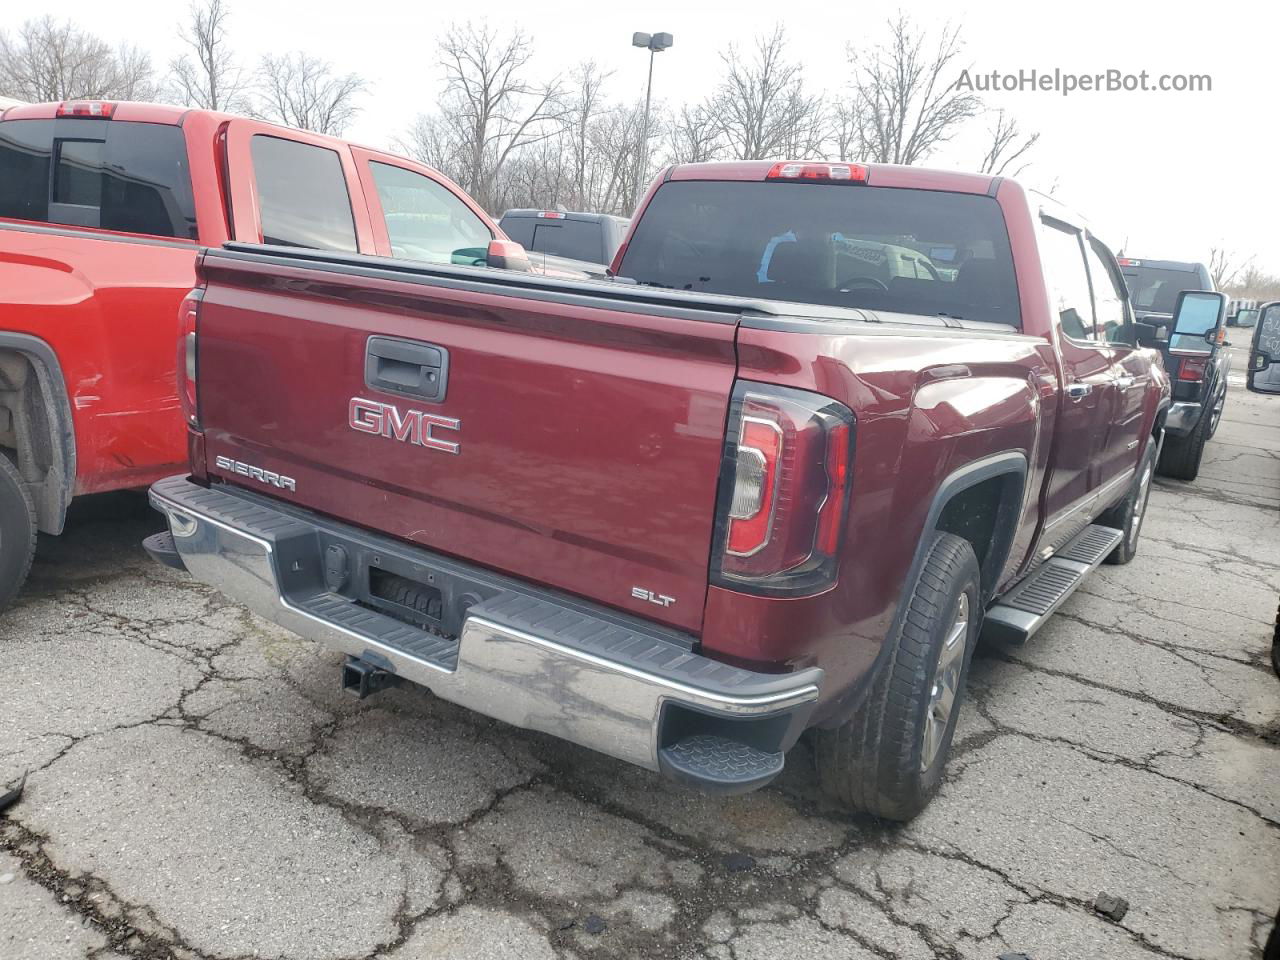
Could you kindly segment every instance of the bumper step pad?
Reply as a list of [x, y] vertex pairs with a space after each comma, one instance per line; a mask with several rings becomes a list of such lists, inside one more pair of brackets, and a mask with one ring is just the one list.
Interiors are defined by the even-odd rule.
[[768, 783], [783, 770], [785, 755], [781, 752], [766, 752], [749, 745], [714, 734], [703, 733], [688, 736], [672, 745], [661, 749], [659, 753], [660, 770], [668, 776], [724, 795], [751, 791]]
[[1090, 525], [985, 613], [984, 637], [1008, 644], [1023, 644], [1034, 634], [1080, 585], [1086, 578], [1122, 541], [1122, 532], [1110, 527]]

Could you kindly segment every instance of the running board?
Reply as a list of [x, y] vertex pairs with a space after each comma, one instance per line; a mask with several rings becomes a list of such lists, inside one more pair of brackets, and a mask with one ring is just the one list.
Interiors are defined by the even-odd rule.
[[1121, 530], [1092, 524], [1069, 542], [1062, 550], [1046, 561], [1031, 575], [985, 613], [984, 638], [1008, 644], [1024, 644], [1067, 599], [1093, 570], [1121, 543], [1123, 536]]

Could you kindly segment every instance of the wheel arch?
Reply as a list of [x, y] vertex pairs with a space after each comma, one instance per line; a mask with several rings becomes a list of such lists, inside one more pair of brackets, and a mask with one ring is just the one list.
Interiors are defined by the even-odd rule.
[[935, 491], [903, 582], [895, 612], [874, 664], [823, 716], [819, 723], [824, 728], [837, 726], [854, 713], [866, 695], [876, 674], [885, 667], [893, 644], [887, 641], [900, 631], [927, 556], [937, 533], [952, 533], [974, 543], [968, 536], [940, 526], [949, 505], [963, 503], [966, 493], [983, 489], [988, 484], [1001, 483], [1000, 499], [984, 550], [974, 549], [979, 558], [983, 605], [990, 600], [1013, 545], [1026, 497], [1029, 468], [1027, 455], [1020, 451], [1007, 451], [978, 459], [953, 470], [944, 478]]
[[74, 426], [64, 375], [56, 353], [46, 341], [28, 334], [0, 331], [0, 404], [0, 410], [7, 412], [9, 419], [0, 446], [12, 451], [19, 471], [32, 494], [40, 531], [52, 534], [62, 533], [67, 508], [74, 494], [76, 479], [76, 450]]

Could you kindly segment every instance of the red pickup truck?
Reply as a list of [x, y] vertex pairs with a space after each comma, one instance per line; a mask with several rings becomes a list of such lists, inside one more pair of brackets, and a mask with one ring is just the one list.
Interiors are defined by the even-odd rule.
[[769, 782], [800, 733], [812, 728], [821, 783], [849, 806], [894, 819], [915, 815], [940, 782], [979, 629], [1015, 642], [1028, 638], [1098, 563], [1134, 556], [1170, 393], [1157, 353], [1140, 346], [1123, 279], [1109, 250], [1072, 214], [1010, 180], [901, 167], [798, 163], [677, 165], [654, 183], [613, 266], [614, 280], [580, 282], [246, 245], [204, 253], [184, 313], [188, 347], [180, 379], [190, 421], [191, 472], [157, 482], [150, 495], [170, 525], [147, 549], [270, 619], [346, 654], [342, 685], [360, 696], [405, 679], [490, 716], [561, 737], [710, 790], [744, 791]]
[[174, 376], [177, 311], [194, 282], [199, 250], [238, 240], [437, 261], [477, 262], [492, 239], [506, 240], [482, 209], [440, 174], [402, 158], [242, 117], [165, 106], [94, 101], [10, 107], [0, 113], [0, 515], [0, 608], [13, 599], [29, 569], [37, 531], [59, 534], [73, 495], [148, 485], [179, 468], [188, 459]]

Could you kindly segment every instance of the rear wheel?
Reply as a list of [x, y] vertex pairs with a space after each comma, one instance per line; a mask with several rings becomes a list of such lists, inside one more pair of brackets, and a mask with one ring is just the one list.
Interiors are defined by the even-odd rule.
[[1188, 435], [1176, 438], [1167, 436], [1159, 460], [1157, 471], [1160, 475], [1189, 482], [1196, 479], [1202, 461], [1204, 448], [1214, 426], [1214, 420], [1211, 408], [1203, 411], [1196, 425]]
[[18, 593], [27, 578], [35, 552], [37, 532], [37, 523], [34, 506], [27, 489], [14, 465], [7, 456], [0, 454], [0, 610], [5, 609]]
[[981, 618], [980, 574], [970, 542], [950, 534], [938, 534], [931, 544], [908, 603], [903, 623], [865, 701], [853, 716], [838, 728], [815, 732], [815, 753], [819, 780], [824, 790], [851, 808], [888, 819], [905, 821], [919, 813], [939, 786], [954, 733]]
[[1125, 498], [1100, 516], [1098, 521], [1101, 525], [1120, 529], [1123, 535], [1122, 541], [1105, 559], [1106, 563], [1120, 565], [1129, 563], [1136, 554], [1143, 521], [1146, 514], [1156, 462], [1156, 444], [1154, 439], [1148, 442], [1148, 449], [1139, 465], [1129, 492]]
[[1216, 433], [1221, 421], [1225, 407], [1226, 389], [1224, 388], [1213, 407], [1211, 421], [1207, 438], [1211, 439]]

